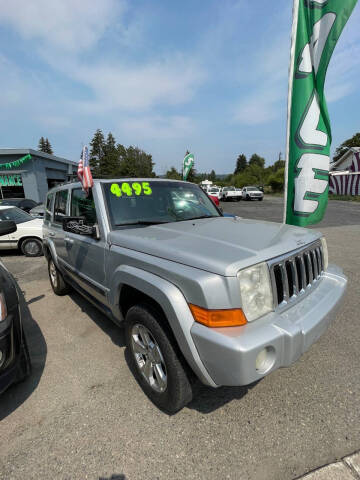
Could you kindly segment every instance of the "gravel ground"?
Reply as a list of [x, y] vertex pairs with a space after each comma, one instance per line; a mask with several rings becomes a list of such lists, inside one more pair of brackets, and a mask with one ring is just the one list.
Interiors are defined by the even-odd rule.
[[[343, 202], [330, 202], [326, 218], [317, 228], [325, 233], [328, 239], [330, 260], [342, 267], [349, 278], [349, 287], [345, 303], [336, 320], [320, 340], [293, 367], [277, 371], [251, 387], [213, 389], [202, 387], [190, 405], [174, 416], [168, 416], [156, 409], [145, 397], [128, 369], [122, 331], [75, 293], [65, 297], [57, 297], [51, 292], [44, 258], [29, 259], [10, 252], [3, 255], [3, 260], [16, 277], [24, 295], [23, 309], [34, 370], [31, 378], [7, 391], [0, 399], [1, 438], [0, 479], [185, 479], [260, 479], [273, 480], [292, 479], [320, 466], [337, 460], [360, 449], [360, 348], [359, 309], [360, 205]], [[224, 204], [224, 209], [245, 217], [281, 220], [281, 199], [265, 198], [263, 202], [244, 202]]]

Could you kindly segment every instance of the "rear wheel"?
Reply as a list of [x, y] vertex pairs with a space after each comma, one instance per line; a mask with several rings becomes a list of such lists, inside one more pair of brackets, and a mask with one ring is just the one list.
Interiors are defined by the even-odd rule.
[[56, 266], [52, 258], [50, 258], [48, 262], [48, 270], [50, 283], [53, 290], [56, 295], [62, 296], [68, 293], [70, 289], [69, 285], [65, 282], [62, 275]]
[[168, 329], [167, 325], [162, 322], [162, 315], [155, 310], [145, 305], [137, 305], [130, 308], [126, 315], [126, 325], [125, 329], [126, 343], [129, 353], [129, 362], [136, 379], [144, 392], [157, 407], [169, 413], [175, 413], [185, 406], [192, 398], [192, 387], [183, 361], [171, 333]]
[[28, 257], [34, 257], [41, 256], [43, 253], [43, 245], [41, 240], [36, 238], [30, 238], [23, 240], [21, 244], [21, 250], [24, 255]]

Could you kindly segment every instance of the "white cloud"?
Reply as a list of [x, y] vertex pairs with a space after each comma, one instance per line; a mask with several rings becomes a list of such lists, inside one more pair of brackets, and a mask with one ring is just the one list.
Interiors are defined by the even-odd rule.
[[38, 40], [47, 46], [51, 46], [68, 51], [80, 51], [95, 45], [115, 18], [121, 16], [125, 9], [125, 3], [121, 0], [104, 0], [100, 1], [94, 0], [62, 0], [58, 1], [48, 0], [33, 0], [29, 1], [19, 0], [12, 0], [1, 3], [0, 16], [0, 21], [9, 25], [22, 37], [27, 40]]
[[157, 61], [143, 65], [131, 66], [119, 63], [115, 66], [100, 64], [88, 66], [78, 64], [66, 72], [74, 79], [91, 88], [94, 94], [97, 109], [145, 110], [157, 105], [176, 105], [186, 102], [191, 99], [197, 88], [204, 78], [204, 73], [196, 66], [191, 64], [191, 60], [186, 60], [176, 56], [172, 59]]
[[194, 127], [192, 120], [188, 117], [182, 116], [171, 116], [167, 117], [157, 116], [142, 116], [138, 117], [128, 118], [120, 123], [120, 128], [130, 137], [134, 137], [141, 140], [142, 138], [161, 139], [181, 138], [188, 135]]

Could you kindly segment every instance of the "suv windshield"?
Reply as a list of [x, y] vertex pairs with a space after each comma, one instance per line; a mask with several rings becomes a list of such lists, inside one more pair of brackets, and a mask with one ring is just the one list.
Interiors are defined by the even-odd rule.
[[10, 220], [15, 222], [17, 224], [23, 223], [29, 221], [34, 220], [34, 217], [33, 217], [22, 210], [16, 207], [11, 207], [13, 208], [1, 209], [0, 212], [0, 221], [6, 220]]
[[188, 183], [157, 181], [142, 182], [133, 181], [119, 181], [115, 183], [102, 183], [106, 200], [111, 223], [113, 228], [128, 225], [147, 225], [174, 222], [202, 218], [219, 217], [221, 215], [213, 203], [199, 186]]
[[258, 188], [254, 187], [247, 187], [246, 190], [249, 191], [258, 191]]

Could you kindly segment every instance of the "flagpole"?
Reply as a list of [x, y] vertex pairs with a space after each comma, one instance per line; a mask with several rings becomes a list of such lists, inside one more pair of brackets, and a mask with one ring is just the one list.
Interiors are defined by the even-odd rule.
[[286, 223], [287, 200], [288, 196], [288, 179], [289, 159], [290, 141], [291, 113], [292, 95], [293, 87], [294, 67], [295, 63], [294, 59], [295, 55], [296, 39], [297, 28], [298, 22], [299, 4], [299, 0], [293, 0], [293, 17], [291, 37], [290, 59], [289, 74], [288, 91], [287, 114], [286, 144], [285, 161], [285, 169], [284, 202], [283, 223]]

